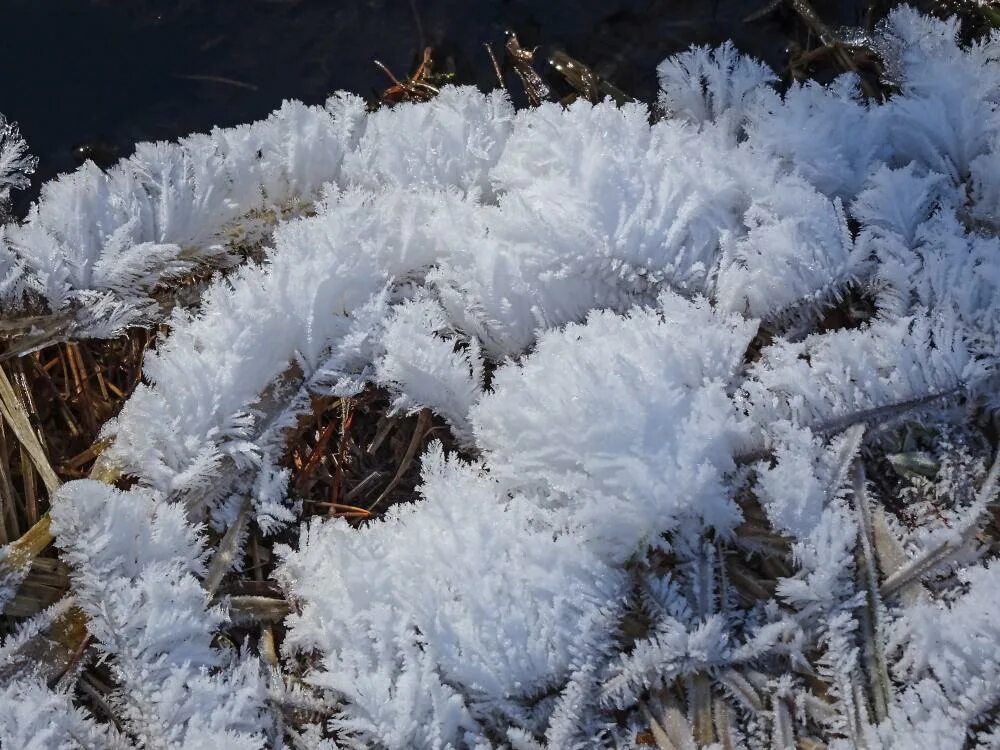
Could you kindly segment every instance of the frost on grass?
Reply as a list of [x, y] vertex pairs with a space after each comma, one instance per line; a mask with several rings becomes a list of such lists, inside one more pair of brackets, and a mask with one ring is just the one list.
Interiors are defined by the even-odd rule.
[[[515, 113], [503, 96], [450, 87], [430, 102], [365, 113], [356, 99], [339, 95], [323, 109], [289, 104], [264, 123], [147, 147], [105, 175], [90, 166], [49, 186], [25, 223], [9, 227], [1, 261], [22, 275], [5, 300], [71, 314], [81, 336], [162, 317], [157, 295], [201, 267], [226, 268], [189, 306], [179, 296], [141, 384], [103, 434], [114, 441], [105, 456], [130, 478], [127, 493], [86, 481], [67, 483], [52, 506], [53, 527], [91, 636], [113, 679], [116, 728], [81, 709], [66, 681], [52, 689], [14, 658], [41, 620], [0, 646], [0, 667], [19, 676], [5, 683], [0, 732], [53, 748], [66, 736], [155, 747], [581, 748], [586, 747], [881, 747], [994, 745], [999, 737], [997, 564], [991, 538], [998, 466], [979, 426], [998, 406], [1000, 38], [959, 46], [955, 26], [902, 8], [890, 14], [878, 41], [897, 92], [881, 104], [863, 99], [853, 77], [777, 91], [769, 69], [726, 47], [691, 50], [660, 65], [662, 119], [637, 104], [549, 104]], [[413, 499], [362, 525], [306, 515], [282, 461], [286, 435], [317, 397], [353, 397], [370, 385], [387, 389], [393, 411], [431, 410], [445, 421], [462, 452], [449, 455], [438, 441], [425, 449]], [[252, 637], [233, 647], [225, 603], [207, 579], [252, 565], [243, 532], [213, 540], [249, 518], [264, 535], [281, 535], [274, 578], [291, 605], [277, 653]], [[246, 263], [225, 232], [248, 233], [263, 211], [275, 212]], [[22, 708], [31, 700], [53, 706], [60, 722], [42, 728]]]
[[212, 646], [213, 633], [226, 618], [223, 609], [211, 605], [198, 579], [204, 575], [204, 547], [197, 528], [188, 524], [181, 506], [163, 503], [147, 490], [124, 493], [99, 482], [81, 480], [54, 500], [52, 512], [53, 532], [66, 560], [71, 566], [77, 606], [88, 616], [88, 629], [99, 650], [114, 657], [113, 673], [120, 692], [113, 697], [130, 732], [153, 746], [207, 747], [212, 745], [239, 748], [259, 747], [264, 738], [266, 687], [256, 660], [239, 653], [226, 654]]
[[[359, 532], [344, 523], [314, 523], [303, 529], [298, 552], [287, 551], [280, 577], [305, 606], [288, 621], [293, 626], [284, 647], [289, 654], [318, 652], [324, 654], [322, 666], [307, 678], [313, 684], [351, 699], [332, 721], [345, 737], [374, 740], [391, 747], [432, 746], [442, 741], [473, 746], [483, 742], [515, 716], [543, 727], [552, 705], [534, 706], [536, 698], [567, 678], [574, 664], [585, 654], [602, 652], [626, 587], [626, 576], [569, 535], [552, 533], [529, 496], [509, 496], [484, 467], [445, 457], [439, 446], [431, 446], [423, 459], [422, 503], [398, 507], [383, 521]], [[403, 589], [393, 583], [417, 570], [422, 571]], [[461, 535], [441, 535], [442, 528], [462, 529]], [[484, 627], [485, 623], [503, 621], [503, 628]], [[413, 543], [398, 544], [401, 532]]]
[[224, 268], [238, 261], [240, 241], [270, 222], [269, 215], [289, 211], [312, 201], [323, 184], [337, 180], [343, 154], [357, 142], [364, 104], [354, 96], [332, 96], [325, 107], [309, 107], [290, 101], [265, 121], [186, 137], [178, 143], [139, 143], [134, 155], [105, 172], [89, 161], [77, 171], [47, 183], [25, 222], [9, 227], [6, 245], [0, 245], [0, 261], [20, 274], [21, 283], [4, 285], [4, 309], [43, 308], [72, 315], [74, 335], [112, 337], [129, 324], [158, 319], [159, 304], [153, 293], [169, 281], [179, 280], [201, 268]]

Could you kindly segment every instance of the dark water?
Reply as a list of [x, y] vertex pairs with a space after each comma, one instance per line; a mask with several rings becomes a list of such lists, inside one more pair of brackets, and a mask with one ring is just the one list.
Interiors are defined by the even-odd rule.
[[[575, 0], [566, 3], [541, 0], [155, 0], [0, 0], [0, 111], [18, 123], [40, 163], [33, 190], [20, 198], [21, 209], [36, 192], [40, 181], [75, 167], [84, 155], [104, 163], [129, 154], [135, 141], [164, 139], [262, 118], [288, 97], [316, 104], [338, 88], [372, 97], [389, 83], [371, 61], [377, 57], [401, 77], [411, 70], [423, 45], [432, 45], [439, 69], [454, 70], [457, 81], [491, 87], [494, 78], [482, 43], [491, 42], [500, 55], [506, 28], [516, 29], [523, 45], [562, 49], [586, 63], [627, 92], [646, 101], [655, 98], [655, 64], [694, 43], [716, 44], [728, 39], [781, 70], [788, 40], [805, 34], [787, 11], [749, 25], [741, 20], [763, 0], [676, 1], [662, 0]], [[815, 2], [817, 8], [831, 25], [858, 24], [862, 2]]]

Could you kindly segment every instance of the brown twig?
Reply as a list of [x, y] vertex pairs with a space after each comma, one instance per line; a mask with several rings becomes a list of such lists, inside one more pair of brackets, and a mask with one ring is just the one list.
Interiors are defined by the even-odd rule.
[[417, 451], [422, 443], [431, 423], [431, 411], [425, 408], [421, 410], [415, 427], [403, 458], [392, 480], [373, 503], [367, 508], [367, 512], [373, 512], [389, 495], [399, 483], [408, 470]]
[[538, 106], [549, 97], [550, 90], [536, 71], [533, 66], [534, 57], [537, 47], [530, 50], [521, 46], [516, 34], [512, 31], [508, 31], [505, 50], [520, 81], [531, 106]]
[[850, 52], [848, 47], [825, 23], [810, 3], [806, 0], [787, 0], [809, 29], [816, 34], [822, 45], [832, 53], [834, 59], [842, 69], [851, 71], [857, 74], [860, 85], [866, 96], [874, 99], [880, 98], [881, 94], [865, 77]]
[[385, 64], [378, 60], [374, 60], [374, 64], [382, 70], [389, 78], [393, 85], [386, 89], [381, 96], [381, 101], [386, 104], [392, 104], [404, 101], [426, 101], [439, 93], [439, 88], [430, 83], [433, 66], [432, 51], [431, 47], [424, 47], [422, 59], [417, 69], [405, 82], [398, 79]]
[[506, 90], [506, 86], [504, 80], [501, 68], [493, 51], [492, 46], [488, 43], [484, 43], [484, 46], [491, 61], [493, 71], [496, 76], [498, 84], [501, 89]]

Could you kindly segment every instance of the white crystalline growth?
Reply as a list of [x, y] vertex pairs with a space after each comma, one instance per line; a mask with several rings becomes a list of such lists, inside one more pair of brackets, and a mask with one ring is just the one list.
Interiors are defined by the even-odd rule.
[[34, 171], [38, 160], [29, 154], [27, 144], [21, 136], [16, 123], [9, 123], [4, 116], [0, 114], [0, 208], [9, 200], [10, 191], [14, 189], [22, 189], [28, 186], [30, 176]]
[[265, 686], [255, 659], [241, 655], [226, 655], [211, 646], [212, 634], [226, 618], [222, 608], [210, 605], [197, 577], [204, 575], [204, 549], [196, 529], [186, 524], [181, 507], [157, 502], [156, 496], [143, 492], [124, 493], [95, 481], [82, 480], [61, 489], [52, 506], [53, 533], [71, 567], [78, 605], [88, 617], [88, 628], [101, 651], [114, 657], [112, 668], [120, 693], [116, 696], [131, 733], [148, 738], [152, 746], [261, 748], [266, 727]]
[[77, 335], [115, 335], [125, 324], [156, 317], [151, 292], [160, 284], [203, 265], [228, 267], [238, 260], [226, 236], [255, 221], [255, 215], [313, 201], [324, 184], [337, 180], [343, 154], [356, 143], [363, 121], [364, 103], [355, 96], [333, 96], [323, 108], [288, 101], [266, 121], [189, 136], [176, 143], [138, 143], [135, 154], [104, 172], [91, 162], [43, 186], [42, 194], [25, 221], [8, 227], [6, 244], [0, 242], [0, 269], [10, 265], [22, 275], [21, 283], [0, 288], [0, 305], [15, 310], [37, 298], [53, 311], [107, 305], [111, 312], [79, 327]]
[[[389, 747], [469, 747], [506, 728], [510, 716], [522, 713], [543, 726], [552, 706], [533, 707], [534, 697], [564, 680], [581, 658], [604, 640], [627, 581], [623, 571], [613, 569], [569, 535], [553, 535], [537, 517], [531, 501], [519, 496], [505, 504], [499, 484], [480, 467], [445, 458], [439, 446], [431, 446], [423, 459], [421, 502], [393, 510], [385, 521], [359, 532], [342, 523], [315, 523], [303, 529], [298, 552], [287, 551], [280, 575], [294, 597], [303, 603], [301, 614], [289, 618], [292, 631], [284, 646], [289, 654], [319, 652], [324, 659], [306, 680], [348, 699], [332, 723], [350, 736], [377, 741]], [[462, 529], [461, 535], [441, 534], [443, 528]], [[411, 580], [405, 588], [395, 585], [404, 576]]]

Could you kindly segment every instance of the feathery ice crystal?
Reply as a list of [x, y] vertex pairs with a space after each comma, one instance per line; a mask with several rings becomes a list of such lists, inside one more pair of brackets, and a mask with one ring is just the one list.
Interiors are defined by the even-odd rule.
[[[105, 458], [133, 479], [127, 493], [90, 481], [68, 482], [52, 500], [52, 531], [72, 574], [72, 600], [8, 637], [0, 649], [0, 745], [15, 747], [574, 748], [597, 747], [914, 747], [996, 747], [1000, 740], [1000, 566], [982, 537], [999, 472], [975, 423], [1000, 407], [1000, 35], [962, 48], [955, 25], [900, 8], [889, 14], [878, 43], [898, 91], [884, 102], [864, 101], [852, 76], [777, 92], [773, 72], [728, 46], [684, 52], [660, 65], [660, 118], [640, 104], [548, 104], [516, 113], [503, 95], [447, 86], [432, 101], [366, 113], [360, 99], [338, 94], [322, 108], [289, 103], [262, 123], [142, 147], [106, 174], [90, 164], [47, 185], [28, 218], [0, 233], [0, 296], [5, 310], [63, 315], [62, 336], [111, 337], [127, 326], [165, 319], [170, 331], [145, 360], [146, 379], [103, 433], [113, 441]], [[418, 496], [359, 528], [337, 519], [304, 518], [282, 460], [286, 433], [317, 395], [354, 396], [370, 385], [389, 390], [394, 411], [431, 410], [446, 421], [463, 452], [450, 455], [435, 441], [422, 454]], [[275, 576], [291, 606], [280, 651], [266, 660], [217, 636], [230, 617], [208, 580], [209, 539], [242, 522], [247, 512], [264, 534], [282, 534]], [[22, 653], [28, 636], [74, 607], [115, 682], [115, 726], [80, 706], [69, 680], [33, 671]], [[0, 190], [18, 186], [31, 165], [16, 133], [0, 120]], [[228, 270], [180, 295], [170, 284], [207, 268]], [[235, 533], [234, 554], [223, 566], [242, 566], [244, 534]]]

